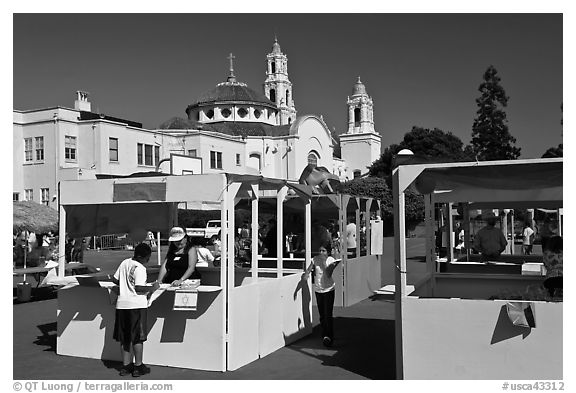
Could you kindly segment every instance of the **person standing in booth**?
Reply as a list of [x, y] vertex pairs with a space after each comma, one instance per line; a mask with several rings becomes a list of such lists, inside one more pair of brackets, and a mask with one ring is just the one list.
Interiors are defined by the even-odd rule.
[[196, 268], [196, 264], [198, 260], [197, 248], [193, 246], [183, 228], [179, 227], [174, 227], [170, 230], [169, 239], [170, 244], [166, 258], [160, 269], [158, 277], [158, 282], [171, 284], [173, 286], [179, 286], [187, 279], [201, 279], [200, 274]]
[[496, 216], [490, 212], [486, 218], [487, 225], [478, 231], [474, 240], [474, 248], [480, 252], [482, 262], [494, 261], [498, 261], [501, 254], [506, 248], [507, 244], [507, 240], [500, 229], [495, 227], [496, 221]]
[[319, 312], [324, 346], [328, 347], [332, 346], [334, 338], [333, 325], [333, 308], [335, 296], [335, 283], [332, 276], [334, 269], [339, 263], [331, 255], [331, 246], [329, 241], [318, 248], [318, 253], [313, 259], [310, 265], [303, 274], [303, 279], [308, 280], [309, 275], [314, 269], [314, 288]]
[[534, 238], [535, 233], [531, 226], [530, 222], [526, 222], [522, 232], [523, 240], [523, 245], [522, 247], [524, 256], [525, 255], [530, 255], [532, 254]]
[[357, 229], [355, 221], [355, 215], [348, 215], [348, 223], [346, 227], [347, 245], [347, 252], [349, 258], [356, 258], [356, 233]]

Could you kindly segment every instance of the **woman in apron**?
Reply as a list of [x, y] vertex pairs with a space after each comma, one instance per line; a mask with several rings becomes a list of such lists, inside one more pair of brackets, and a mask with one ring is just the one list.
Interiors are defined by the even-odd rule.
[[179, 286], [187, 279], [201, 279], [200, 275], [196, 268], [196, 264], [198, 260], [196, 247], [193, 246], [185, 232], [181, 227], [175, 227], [171, 229], [169, 238], [170, 244], [166, 258], [160, 269], [158, 278], [158, 282], [171, 284], [173, 286]]

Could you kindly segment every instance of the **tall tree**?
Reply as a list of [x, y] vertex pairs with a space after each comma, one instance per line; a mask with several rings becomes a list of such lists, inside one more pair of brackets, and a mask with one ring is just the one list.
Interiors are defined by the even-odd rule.
[[[352, 182], [345, 184], [349, 193], [358, 192], [364, 187], [378, 189], [378, 193], [384, 193], [384, 198], [379, 198], [382, 202], [382, 218], [385, 224], [385, 234], [391, 234], [393, 227], [393, 212], [391, 175], [394, 156], [402, 149], [410, 149], [418, 158], [428, 162], [449, 162], [474, 160], [473, 155], [464, 146], [462, 141], [456, 136], [449, 132], [445, 132], [437, 128], [429, 129], [414, 126], [411, 131], [405, 134], [403, 140], [398, 144], [393, 144], [385, 148], [381, 157], [372, 164], [369, 170], [369, 176], [384, 179], [386, 188], [374, 187], [378, 183], [374, 181], [368, 181], [369, 177], [356, 184]], [[406, 223], [409, 228], [413, 227], [424, 219], [424, 203], [422, 195], [416, 194], [409, 190], [406, 194]]]
[[517, 159], [520, 155], [521, 148], [515, 147], [516, 140], [509, 132], [507, 124], [506, 114], [504, 110], [509, 99], [500, 83], [501, 78], [497, 75], [497, 71], [491, 64], [484, 74], [483, 81], [478, 88], [482, 95], [475, 100], [478, 106], [477, 115], [474, 121], [472, 129], [472, 137], [471, 146], [478, 160], [504, 160]]
[[411, 131], [405, 134], [403, 140], [398, 144], [393, 144], [386, 148], [380, 158], [374, 162], [370, 168], [369, 173], [372, 176], [382, 177], [387, 179], [389, 186], [390, 184], [393, 157], [402, 149], [409, 149], [417, 156], [429, 162], [449, 162], [474, 160], [473, 156], [464, 146], [462, 141], [456, 136], [449, 132], [445, 132], [436, 128], [432, 130], [414, 126]]
[[[387, 236], [394, 234], [394, 212], [392, 191], [384, 178], [372, 176], [357, 178], [349, 181], [342, 184], [339, 190], [341, 192], [356, 196], [372, 197], [381, 201], [380, 215], [384, 223], [384, 234]], [[424, 219], [424, 202], [422, 196], [409, 190], [406, 195], [406, 225], [408, 229], [412, 229]]]
[[547, 150], [542, 156], [542, 158], [556, 158], [563, 157], [563, 144], [560, 144], [556, 147], [552, 147], [548, 149]]

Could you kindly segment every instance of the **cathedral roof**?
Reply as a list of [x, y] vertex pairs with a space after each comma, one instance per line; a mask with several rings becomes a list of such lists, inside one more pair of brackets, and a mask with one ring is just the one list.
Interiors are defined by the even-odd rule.
[[276, 109], [276, 105], [265, 96], [264, 94], [256, 92], [243, 83], [235, 82], [225, 82], [219, 84], [213, 89], [206, 92], [201, 95], [194, 104], [189, 105], [186, 111], [188, 113], [190, 109], [201, 106], [207, 106], [219, 104], [230, 104], [239, 103], [243, 104], [265, 106]]
[[271, 137], [280, 136], [285, 136], [290, 134], [290, 125], [275, 126], [263, 123], [251, 122], [218, 122], [214, 123], [203, 124], [202, 129], [229, 135], [242, 136], [267, 136]]
[[263, 123], [253, 122], [231, 122], [227, 121], [208, 123], [203, 123], [182, 118], [175, 117], [166, 121], [159, 126], [159, 129], [169, 130], [188, 129], [192, 129], [219, 133], [227, 135], [238, 136], [264, 136], [273, 137], [290, 135], [290, 131], [291, 125], [275, 126]]

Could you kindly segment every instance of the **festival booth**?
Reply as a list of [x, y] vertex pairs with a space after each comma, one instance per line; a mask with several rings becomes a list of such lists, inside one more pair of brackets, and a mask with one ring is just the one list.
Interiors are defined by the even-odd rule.
[[[538, 208], [557, 209], [562, 207], [562, 159], [536, 159], [530, 160], [404, 165], [393, 169], [396, 244], [395, 251], [396, 273], [396, 354], [397, 378], [405, 379], [562, 379], [562, 331], [563, 305], [561, 300], [533, 295], [544, 279], [543, 274], [524, 271], [521, 261], [514, 261], [521, 267], [513, 271], [501, 270], [498, 262], [478, 263], [474, 271], [447, 270], [441, 273], [436, 265], [434, 235], [434, 205], [439, 204], [465, 203], [464, 211], [471, 209], [489, 209]], [[426, 274], [410, 294], [407, 289], [407, 276], [404, 193], [410, 188], [423, 194], [425, 203], [426, 245]]]
[[[314, 239], [314, 222], [324, 225], [329, 222], [334, 222], [340, 235], [338, 247], [333, 247], [332, 256], [342, 262], [334, 269], [333, 276], [335, 283], [335, 300], [334, 305], [340, 307], [347, 307], [357, 303], [373, 295], [375, 291], [381, 288], [383, 280], [383, 223], [379, 218], [380, 212], [380, 201], [372, 198], [359, 197], [338, 193], [331, 194], [314, 194], [311, 198], [312, 232], [312, 243], [311, 255], [315, 254], [314, 248], [320, 244], [318, 239]], [[292, 222], [303, 216], [305, 206], [303, 198], [287, 196], [284, 204], [285, 220], [285, 228], [283, 236], [290, 235], [290, 229], [294, 226]], [[305, 268], [305, 262], [303, 250], [294, 250], [290, 247], [284, 247], [284, 268]], [[347, 232], [348, 217], [352, 217], [356, 224], [356, 245], [353, 253], [349, 252]], [[263, 197], [261, 201], [261, 211], [271, 212], [275, 207], [276, 201]], [[267, 266], [271, 263], [276, 263], [277, 257], [270, 258], [258, 256], [259, 266]], [[315, 297], [312, 298], [313, 304], [315, 304]], [[242, 207], [247, 207], [245, 202]]]
[[[75, 236], [99, 235], [109, 233], [127, 233], [137, 228], [166, 233], [177, 221], [177, 206], [184, 203], [197, 209], [219, 209], [221, 218], [222, 257], [220, 267], [196, 267], [202, 275], [201, 285], [194, 291], [163, 287], [153, 294], [148, 312], [148, 335], [144, 361], [148, 364], [214, 371], [235, 370], [311, 333], [311, 281], [302, 281], [302, 269], [284, 269], [282, 252], [278, 252], [275, 269], [260, 269], [256, 263], [252, 268], [238, 268], [234, 262], [234, 211], [236, 203], [243, 199], [249, 200], [252, 212], [252, 242], [257, 244], [259, 199], [263, 195], [276, 195], [278, 228], [282, 228], [284, 201], [289, 191], [293, 198], [299, 198], [304, 207], [306, 253], [304, 257], [306, 264], [310, 264], [311, 187], [276, 179], [225, 174], [200, 175], [169, 176], [72, 181], [60, 182], [60, 233]], [[69, 284], [58, 291], [57, 354], [120, 361], [119, 345], [112, 338], [115, 310], [111, 288], [114, 284], [107, 282], [91, 283], [60, 276], [61, 281]], [[282, 231], [278, 231], [278, 250], [282, 250]], [[60, 236], [60, 255], [64, 255], [64, 236]], [[257, 250], [254, 246], [251, 260], [258, 260]], [[149, 272], [149, 280], [156, 278]]]
[[[337, 213], [337, 220], [340, 237], [340, 256], [342, 263], [336, 267], [333, 275], [336, 283], [335, 306], [341, 306], [346, 307], [351, 306], [373, 295], [376, 290], [380, 289], [384, 280], [383, 275], [383, 221], [379, 219], [380, 211], [380, 201], [370, 198], [358, 197], [345, 194], [328, 194], [313, 198], [312, 205], [313, 217], [330, 217], [330, 213]], [[350, 221], [356, 223], [356, 247], [352, 251], [348, 244], [347, 227]]]

